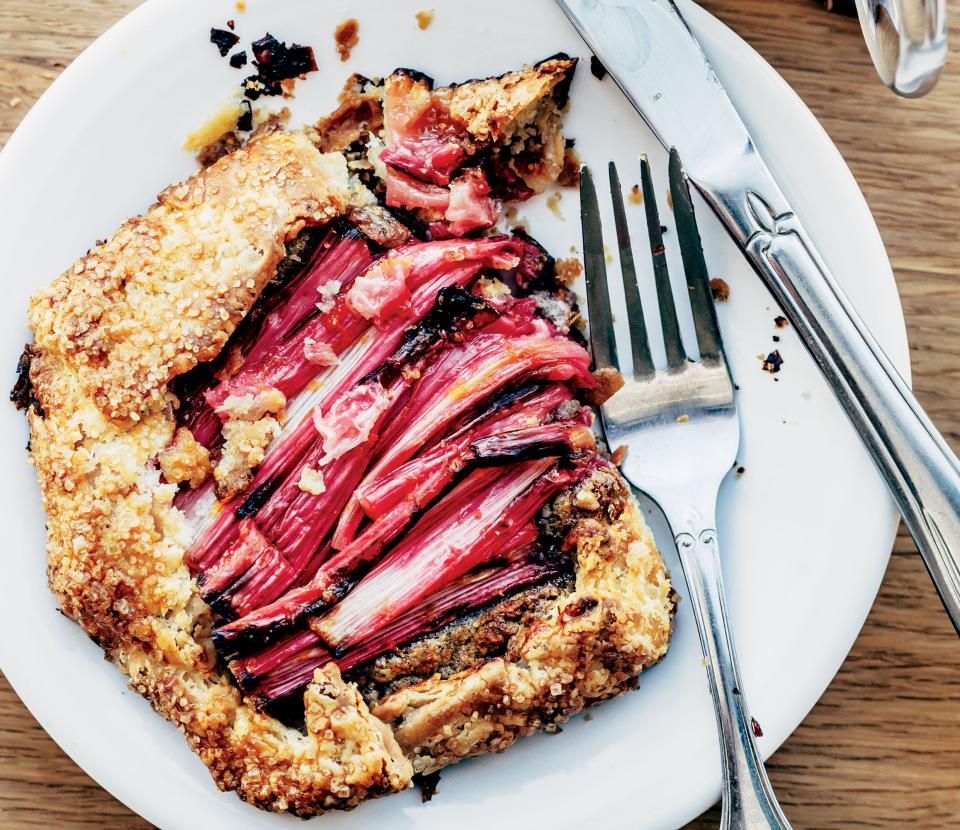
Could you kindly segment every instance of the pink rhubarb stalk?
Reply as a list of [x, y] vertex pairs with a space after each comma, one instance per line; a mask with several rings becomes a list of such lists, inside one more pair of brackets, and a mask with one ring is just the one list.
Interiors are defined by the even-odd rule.
[[[556, 576], [556, 568], [547, 564], [531, 562], [524, 558], [529, 552], [529, 547], [516, 549], [516, 556], [506, 567], [490, 568], [468, 574], [438, 592], [385, 627], [373, 637], [335, 660], [342, 672], [346, 672], [383, 654], [397, 649], [424, 635], [437, 630], [452, 621], [525, 588], [544, 582]], [[334, 659], [318, 636], [310, 629], [288, 636], [257, 654], [230, 662], [230, 668], [241, 688], [247, 691], [254, 690], [254, 701], [260, 708], [276, 699], [301, 691], [312, 679], [314, 671]]]
[[336, 652], [341, 652], [367, 638], [428, 596], [473, 568], [493, 558], [558, 490], [575, 480], [577, 472], [554, 466], [555, 460], [550, 458], [518, 464], [501, 473], [489, 484], [490, 470], [480, 469], [471, 474], [449, 495], [432, 509], [405, 539], [336, 606], [323, 617], [311, 619], [311, 627]]
[[[466, 284], [485, 268], [510, 269], [527, 258], [526, 243], [516, 238], [500, 237], [481, 240], [454, 240], [426, 243], [413, 243], [394, 250], [391, 254], [409, 261], [409, 278], [412, 291], [408, 313], [376, 336], [354, 367], [324, 393], [315, 410], [324, 411], [367, 375], [383, 364], [400, 346], [408, 325], [422, 320], [433, 306], [440, 291], [449, 286]], [[213, 566], [236, 535], [236, 523], [262, 506], [276, 487], [294, 468], [314, 443], [317, 436], [311, 420], [306, 419], [270, 451], [239, 504], [239, 516], [232, 510], [222, 510], [205, 529], [187, 554], [187, 563], [194, 571]], [[278, 363], [276, 372], [266, 370], [264, 365], [245, 367], [229, 381], [217, 388], [217, 399], [221, 401], [231, 394], [244, 395], [272, 385], [290, 396], [296, 387], [286, 385], [286, 378], [297, 377], [297, 385], [310, 379], [297, 368], [303, 365], [311, 378], [318, 368], [309, 362], [299, 345]], [[332, 315], [360, 320], [365, 328], [368, 322], [351, 310], [342, 297]], [[311, 334], [318, 343], [324, 335], [307, 325], [301, 332]], [[322, 316], [317, 324], [326, 324]], [[335, 318], [325, 315], [327, 322]]]
[[[262, 306], [258, 305], [238, 327], [227, 348], [241, 358], [243, 366], [260, 364], [271, 355], [310, 319], [318, 314], [317, 305], [323, 285], [349, 286], [353, 279], [372, 263], [373, 258], [357, 231], [340, 235], [330, 232], [298, 276], [277, 292], [261, 299]], [[220, 396], [213, 391], [226, 386], [210, 374], [206, 381], [211, 387], [192, 389], [178, 416], [179, 421], [190, 428], [196, 440], [205, 446], [212, 448], [220, 434], [220, 420], [214, 411], [231, 392], [226, 390]]]
[[[507, 237], [478, 240], [447, 240], [423, 243], [411, 243], [392, 250], [387, 257], [374, 264], [358, 279], [363, 286], [367, 273], [400, 270], [407, 275], [404, 291], [410, 295], [408, 301], [383, 308], [384, 318], [377, 318], [383, 330], [349, 379], [344, 379], [325, 397], [329, 401], [385, 360], [398, 346], [406, 327], [417, 322], [429, 311], [440, 289], [450, 285], [465, 285], [485, 268], [508, 269], [517, 267], [525, 251], [522, 242]], [[356, 310], [349, 300], [354, 296], [352, 288], [336, 298], [332, 309], [312, 320], [259, 359], [249, 361], [231, 378], [208, 392], [206, 396], [211, 408], [216, 409], [230, 396], [254, 395], [267, 389], [277, 389], [289, 399], [298, 393], [317, 375], [319, 367], [306, 356], [312, 347], [306, 343], [328, 345], [338, 356], [369, 327], [369, 320]], [[366, 312], [367, 304], [358, 303]]]
[[[533, 321], [528, 325], [532, 333], [518, 336], [508, 336], [496, 330], [510, 324], [502, 318], [471, 338], [463, 347], [452, 349], [442, 355], [415, 387], [407, 407], [408, 416], [399, 418], [382, 438], [383, 453], [367, 474], [361, 487], [395, 469], [413, 457], [431, 438], [440, 434], [459, 417], [509, 384], [537, 380], [570, 381], [576, 385], [588, 387], [595, 383], [589, 372], [590, 359], [586, 350], [566, 337], [552, 334], [544, 321]], [[353, 541], [362, 511], [358, 499], [353, 499], [342, 515], [333, 539], [334, 546], [342, 549]]]
[[551, 565], [529, 562], [520, 562], [506, 567], [492, 568], [468, 574], [430, 597], [383, 628], [369, 640], [361, 643], [335, 660], [342, 671], [347, 671], [385, 653], [396, 649], [433, 630], [437, 630], [451, 621], [508, 594], [555, 576], [558, 572]]

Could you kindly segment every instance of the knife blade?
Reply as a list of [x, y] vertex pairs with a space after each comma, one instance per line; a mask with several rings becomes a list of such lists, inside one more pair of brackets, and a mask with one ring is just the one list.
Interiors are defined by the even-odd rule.
[[960, 634], [960, 463], [858, 315], [769, 169], [700, 46], [673, 0], [556, 0], [563, 11], [665, 147], [677, 147], [687, 173], [775, 297], [832, 388], [887, 483], [955, 627]]

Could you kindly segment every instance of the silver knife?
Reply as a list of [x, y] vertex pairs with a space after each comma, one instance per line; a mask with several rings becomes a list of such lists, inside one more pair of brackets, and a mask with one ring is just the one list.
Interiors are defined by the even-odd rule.
[[677, 147], [687, 172], [779, 303], [824, 374], [883, 475], [958, 633], [960, 622], [960, 464], [853, 307], [761, 157], [751, 137], [673, 0], [556, 0], [578, 31], [665, 147]]

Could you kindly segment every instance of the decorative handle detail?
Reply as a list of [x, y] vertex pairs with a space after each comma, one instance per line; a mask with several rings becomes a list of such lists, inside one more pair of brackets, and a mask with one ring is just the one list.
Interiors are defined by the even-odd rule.
[[727, 616], [721, 576], [717, 532], [711, 528], [700, 530], [691, 528], [692, 532], [681, 532], [675, 538], [687, 584], [693, 596], [693, 608], [703, 651], [720, 735], [724, 782], [721, 825], [722, 830], [759, 830], [766, 828], [789, 830], [790, 826], [775, 797], [754, 741], [753, 726], [743, 689]]
[[776, 283], [774, 291], [805, 344], [817, 360], [883, 474], [956, 628], [960, 631], [960, 464], [892, 365], [881, 350], [821, 262], [797, 217], [784, 221], [782, 230], [763, 248], [757, 235], [747, 252], [758, 260]]
[[739, 158], [725, 160], [726, 176], [712, 185], [698, 182], [705, 198], [741, 245], [823, 373], [880, 470], [921, 553], [955, 627], [960, 633], [960, 463], [864, 324], [821, 257], [800, 220], [750, 142]]
[[749, 189], [745, 194], [746, 208], [748, 213], [755, 223], [756, 228], [749, 236], [746, 243], [747, 247], [754, 247], [760, 252], [766, 252], [772, 247], [778, 237], [792, 232], [791, 221], [796, 217], [791, 210], [778, 215], [770, 204], [761, 195]]

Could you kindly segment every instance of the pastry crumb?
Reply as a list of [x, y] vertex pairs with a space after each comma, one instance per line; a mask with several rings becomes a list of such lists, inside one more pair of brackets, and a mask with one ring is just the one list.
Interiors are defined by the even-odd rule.
[[784, 361], [778, 350], [775, 350], [763, 359], [763, 370], [772, 374], [778, 373], [780, 371]]
[[158, 461], [165, 480], [170, 483], [177, 484], [188, 482], [190, 487], [194, 489], [204, 482], [212, 470], [209, 451], [197, 442], [190, 430], [185, 427], [181, 427], [176, 430], [173, 442], [159, 454]]
[[190, 152], [198, 153], [221, 139], [227, 134], [233, 131], [241, 114], [240, 104], [228, 103], [221, 106], [204, 122], [185, 137], [182, 143], [182, 148]]
[[335, 34], [335, 39], [336, 49], [342, 62], [349, 60], [352, 50], [359, 43], [359, 21], [355, 18], [349, 18], [344, 20], [336, 27]]
[[429, 28], [433, 21], [435, 13], [435, 9], [430, 9], [428, 10], [422, 10], [416, 13], [416, 18], [418, 26], [421, 30], [425, 30]]
[[628, 197], [628, 203], [635, 205], [643, 205], [643, 194], [639, 184], [634, 184], [631, 188]]
[[774, 318], [774, 323], [777, 328], [784, 328], [789, 325], [789, 321], [782, 315], [779, 315]]
[[593, 374], [597, 384], [592, 390], [588, 390], [585, 396], [589, 403], [599, 407], [608, 400], [623, 387], [625, 382], [619, 371], [610, 367], [605, 367], [596, 370]]
[[579, 183], [582, 161], [576, 149], [572, 146], [565, 147], [563, 162], [563, 166], [557, 180], [558, 185], [565, 188], [577, 187]]
[[583, 271], [581, 262], [575, 258], [564, 258], [556, 261], [555, 266], [555, 271], [557, 282], [564, 286], [569, 287], [579, 278]]
[[551, 212], [560, 220], [564, 222], [564, 217], [560, 208], [559, 204], [563, 194], [555, 193], [548, 198], [546, 203]]
[[298, 488], [302, 491], [312, 495], [318, 496], [326, 492], [326, 488], [324, 478], [322, 471], [308, 467], [304, 467], [301, 472], [300, 478], [298, 482]]
[[721, 278], [717, 277], [711, 280], [710, 285], [713, 298], [716, 302], [726, 302], [730, 296], [730, 287], [726, 281]]

